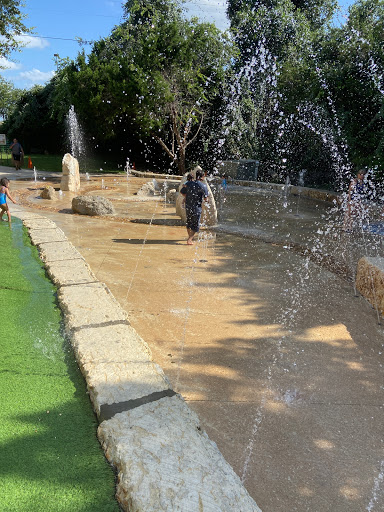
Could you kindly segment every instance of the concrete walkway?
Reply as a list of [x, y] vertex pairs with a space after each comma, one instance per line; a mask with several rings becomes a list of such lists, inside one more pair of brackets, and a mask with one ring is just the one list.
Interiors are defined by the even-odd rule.
[[[375, 512], [384, 508], [383, 388], [383, 332], [376, 320], [376, 313], [362, 297], [355, 297], [350, 284], [280, 243], [267, 243], [253, 238], [205, 231], [197, 245], [190, 247], [185, 246], [185, 229], [177, 225], [172, 209], [158, 202], [119, 202], [119, 212], [126, 220], [86, 218], [69, 214], [63, 204], [52, 206], [49, 202], [28, 197], [29, 211], [38, 211], [58, 225], [88, 263], [98, 280], [106, 284], [128, 315], [131, 324], [152, 350], [154, 361], [162, 367], [172, 386], [198, 415], [204, 428], [244, 483], [248, 491], [264, 512], [295, 511]], [[11, 190], [29, 188], [24, 182], [14, 182]]]

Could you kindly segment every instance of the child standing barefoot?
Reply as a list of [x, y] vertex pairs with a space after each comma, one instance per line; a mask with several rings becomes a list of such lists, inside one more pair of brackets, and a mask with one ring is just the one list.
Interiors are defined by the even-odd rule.
[[0, 221], [3, 220], [3, 216], [6, 211], [8, 218], [9, 225], [10, 223], [11, 225], [11, 215], [6, 201], [7, 197], [15, 204], [16, 204], [16, 202], [12, 197], [9, 191], [9, 180], [6, 178], [2, 178], [0, 181]]

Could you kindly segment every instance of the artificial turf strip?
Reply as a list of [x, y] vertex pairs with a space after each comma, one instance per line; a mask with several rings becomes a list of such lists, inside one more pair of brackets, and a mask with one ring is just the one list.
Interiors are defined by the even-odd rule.
[[12, 231], [6, 222], [0, 222], [0, 255], [1, 267], [0, 302], [0, 511], [35, 512], [117, 512], [119, 507], [114, 497], [115, 489], [115, 476], [104, 455], [96, 437], [97, 422], [87, 395], [84, 380], [77, 366], [70, 346], [62, 335], [61, 314], [55, 302], [55, 290], [52, 284], [45, 276], [36, 248], [32, 247], [20, 221], [13, 217]]

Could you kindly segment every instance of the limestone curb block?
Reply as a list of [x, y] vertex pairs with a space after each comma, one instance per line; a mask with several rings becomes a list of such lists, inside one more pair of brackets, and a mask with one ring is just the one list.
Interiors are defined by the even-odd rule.
[[159, 366], [152, 362], [149, 348], [132, 327], [127, 325], [114, 325], [102, 327], [86, 328], [72, 334], [72, 343], [79, 366], [87, 382], [88, 390], [96, 412], [99, 417], [102, 405], [109, 405], [132, 401], [154, 393], [164, 391], [170, 388], [170, 383]]
[[48, 275], [57, 287], [81, 284], [92, 283], [97, 282], [97, 279], [85, 261], [81, 259], [76, 259], [70, 260], [48, 262], [45, 264]]
[[373, 307], [378, 309], [383, 315], [384, 311], [384, 258], [378, 257], [362, 257], [358, 263], [356, 277], [356, 288], [370, 303]]
[[25, 226], [29, 229], [42, 229], [57, 228], [56, 224], [52, 221], [48, 219], [44, 218], [26, 218], [23, 222]]
[[133, 512], [262, 512], [244, 488], [239, 478], [223, 457], [217, 447], [200, 428], [198, 418], [178, 395], [161, 399], [123, 413], [116, 414], [112, 419], [102, 422], [98, 429], [98, 436], [109, 461], [118, 468], [117, 496], [124, 509]]
[[89, 283], [76, 286], [62, 287], [58, 290], [58, 299], [64, 314], [66, 327], [70, 331], [83, 327], [95, 326], [117, 322], [128, 323], [128, 319], [127, 315], [105, 285], [98, 283]]
[[28, 219], [42, 219], [40, 220], [46, 219], [39, 214], [21, 210], [13, 210], [14, 215], [22, 220], [23, 222], [27, 220]]
[[130, 325], [118, 324], [120, 325], [102, 326], [86, 328], [72, 334], [72, 342], [79, 364], [84, 365], [88, 363], [102, 363], [131, 362], [144, 363], [152, 361], [152, 355], [148, 346], [144, 341]]
[[66, 236], [61, 229], [50, 227], [46, 229], [29, 229], [29, 234], [33, 245], [38, 245], [43, 243], [62, 242], [67, 240]]
[[156, 364], [152, 362], [141, 363], [137, 362], [107, 363], [97, 363], [86, 363], [80, 367], [86, 379], [89, 393], [95, 410], [99, 417], [101, 406], [121, 403], [139, 399], [157, 392], [161, 392], [170, 388], [170, 383], [166, 378], [161, 368]]
[[84, 259], [81, 255], [70, 242], [66, 241], [61, 242], [43, 243], [37, 245], [42, 259], [45, 262], [53, 262], [66, 260], [79, 259]]

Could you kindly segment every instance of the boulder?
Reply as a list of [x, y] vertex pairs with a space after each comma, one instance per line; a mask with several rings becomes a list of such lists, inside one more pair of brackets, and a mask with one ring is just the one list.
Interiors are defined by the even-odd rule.
[[80, 182], [79, 165], [78, 160], [68, 153], [64, 155], [62, 162], [62, 176], [60, 188], [65, 191], [77, 192], [80, 188]]
[[100, 196], [83, 196], [85, 195], [73, 198], [72, 203], [72, 209], [74, 213], [83, 214], [81, 215], [99, 216], [110, 215], [115, 213], [113, 206], [110, 200], [107, 199]]
[[156, 192], [153, 182], [147, 182], [141, 187], [137, 193], [138, 196], [146, 197], [150, 196], [154, 196]]
[[356, 288], [368, 301], [376, 309], [383, 315], [384, 313], [384, 258], [380, 257], [372, 257], [364, 256], [358, 262], [356, 277]]
[[57, 200], [57, 197], [55, 189], [51, 186], [45, 186], [41, 193], [40, 192], [40, 197], [44, 199], [53, 200]]
[[177, 193], [176, 189], [170, 189], [166, 194], [166, 202], [170, 204], [174, 204], [176, 203], [176, 199]]

